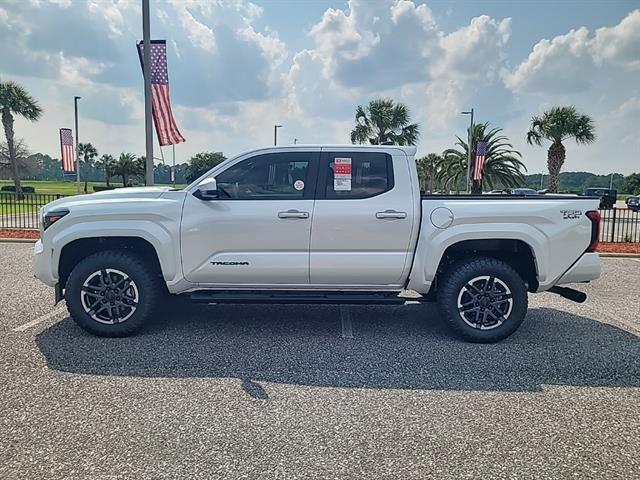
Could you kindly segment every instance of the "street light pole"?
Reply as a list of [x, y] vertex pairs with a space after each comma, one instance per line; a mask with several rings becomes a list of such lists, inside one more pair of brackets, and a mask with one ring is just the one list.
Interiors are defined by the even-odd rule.
[[152, 107], [151, 92], [151, 59], [150, 26], [149, 0], [142, 0], [143, 41], [143, 64], [144, 92], [145, 106], [144, 104], [146, 150], [145, 161], [145, 182], [147, 186], [154, 185], [154, 173], [153, 168], [154, 164], [153, 157]]
[[277, 144], [277, 129], [282, 127], [282, 125], [274, 125], [274, 146], [278, 145]]
[[79, 194], [81, 190], [80, 185], [80, 167], [78, 151], [79, 142], [78, 125], [78, 100], [82, 98], [79, 96], [74, 96], [74, 105], [75, 127], [75, 153], [76, 169], [76, 173], [77, 193]]
[[610, 178], [610, 185], [609, 189], [611, 190], [612, 189], [613, 181], [613, 177], [614, 173], [611, 173]]
[[468, 133], [468, 162], [467, 171], [466, 188], [466, 192], [469, 193], [470, 191], [471, 164], [472, 162], [472, 135], [473, 127], [474, 111], [474, 107], [469, 111], [464, 111], [460, 113], [467, 115], [470, 115], [470, 127]]

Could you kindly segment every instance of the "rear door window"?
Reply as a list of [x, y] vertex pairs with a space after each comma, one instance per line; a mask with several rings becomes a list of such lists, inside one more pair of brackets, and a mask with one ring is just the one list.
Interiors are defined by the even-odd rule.
[[391, 190], [394, 184], [392, 159], [389, 154], [374, 152], [323, 152], [319, 182], [318, 199], [363, 199], [373, 197]]

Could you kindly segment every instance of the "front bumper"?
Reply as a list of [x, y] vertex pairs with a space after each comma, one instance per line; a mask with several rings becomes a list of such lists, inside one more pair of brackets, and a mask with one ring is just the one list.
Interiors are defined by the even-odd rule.
[[601, 260], [598, 254], [594, 252], [595, 253], [585, 253], [554, 285], [560, 285], [574, 283], [587, 282], [599, 278], [602, 270]]
[[33, 262], [33, 273], [35, 277], [50, 287], [53, 287], [59, 282], [53, 270], [53, 264], [52, 251], [44, 247], [42, 240], [38, 240], [34, 245], [33, 251], [34, 255]]

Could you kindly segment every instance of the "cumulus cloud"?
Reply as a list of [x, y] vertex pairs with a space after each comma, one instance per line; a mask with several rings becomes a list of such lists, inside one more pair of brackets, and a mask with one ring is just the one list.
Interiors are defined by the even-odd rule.
[[[588, 90], [602, 73], [603, 68], [622, 67], [628, 70], [640, 70], [640, 10], [635, 10], [627, 15], [617, 26], [598, 28], [593, 35], [585, 26], [562, 35], [559, 35], [550, 40], [544, 39], [537, 43], [528, 57], [515, 68], [504, 76], [504, 84], [513, 91], [533, 93], [569, 93]], [[609, 70], [605, 75], [611, 75]]]
[[635, 10], [627, 15], [618, 25], [611, 27], [606, 27], [598, 28], [595, 33], [595, 37], [591, 43], [592, 50], [595, 58], [598, 63], [610, 62], [621, 65], [631, 70], [636, 70], [640, 69], [640, 10]]
[[589, 45], [589, 33], [587, 28], [583, 27], [577, 30], [572, 30], [566, 34], [557, 36], [550, 40], [544, 39], [536, 44], [527, 59], [517, 66], [515, 70], [505, 75], [505, 85], [509, 88], [517, 91], [540, 92], [550, 91], [559, 92], [573, 92], [577, 90], [586, 90], [591, 84], [591, 75], [581, 75], [592, 69], [594, 64]]
[[312, 27], [310, 34], [315, 44], [315, 51], [318, 55], [318, 61], [322, 63], [325, 77], [334, 77], [338, 83], [351, 87], [387, 88], [424, 79], [429, 59], [438, 54], [438, 39], [439, 33], [435, 27], [432, 14], [426, 5], [416, 5], [412, 2], [404, 0], [398, 1], [367, 2], [360, 0], [350, 0], [348, 10], [328, 9], [324, 14], [320, 22]]
[[294, 56], [287, 78], [292, 106], [302, 111], [332, 118], [353, 114], [353, 107], [373, 95], [390, 95], [414, 105], [427, 104], [427, 108], [416, 108], [427, 128], [445, 128], [459, 111], [460, 103], [468, 99], [467, 90], [471, 83], [491, 84], [497, 80], [497, 71], [504, 66], [506, 44], [510, 35], [510, 19], [496, 20], [485, 15], [472, 19], [470, 23], [448, 34], [442, 31], [428, 6], [405, 0], [371, 2], [351, 0], [346, 9], [327, 9], [320, 21], [311, 28], [310, 35], [314, 42], [314, 48], [303, 51]]

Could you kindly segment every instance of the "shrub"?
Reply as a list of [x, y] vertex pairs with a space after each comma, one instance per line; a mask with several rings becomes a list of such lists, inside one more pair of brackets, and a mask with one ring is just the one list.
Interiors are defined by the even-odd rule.
[[111, 190], [112, 190], [118, 187], [110, 186], [104, 186], [94, 185], [93, 187], [93, 191], [96, 192]]
[[[5, 185], [0, 188], [0, 191], [9, 192], [15, 192], [15, 186], [13, 185]], [[22, 189], [23, 193], [35, 193], [35, 187], [31, 186], [22, 186]]]

